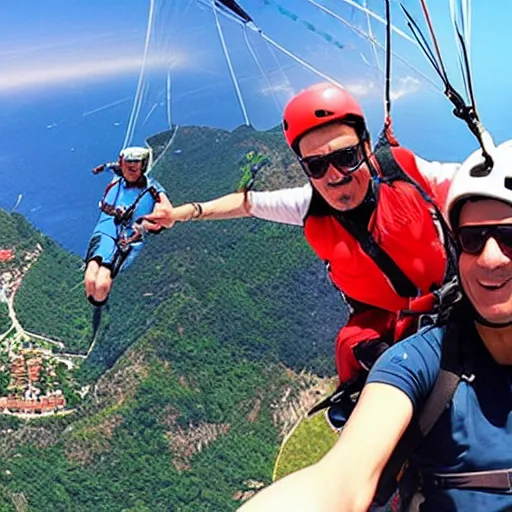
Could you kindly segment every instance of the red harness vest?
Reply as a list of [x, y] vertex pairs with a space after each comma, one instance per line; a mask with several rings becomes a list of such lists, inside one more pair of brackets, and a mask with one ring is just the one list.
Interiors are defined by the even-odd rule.
[[[404, 181], [398, 180], [391, 183], [380, 183], [377, 204], [368, 225], [369, 231], [378, 245], [384, 250], [417, 288], [419, 295], [426, 294], [443, 283], [447, 261], [445, 251], [432, 215], [432, 208], [413, 185]], [[305, 236], [318, 256], [330, 264], [330, 277], [337, 287], [349, 297], [363, 303], [395, 313], [410, 306], [410, 300], [398, 294], [380, 268], [362, 249], [359, 244], [331, 213], [324, 215], [308, 215], [304, 223]], [[418, 170], [414, 156], [410, 151], [400, 147], [392, 147], [391, 151], [398, 165], [432, 197], [432, 189]]]

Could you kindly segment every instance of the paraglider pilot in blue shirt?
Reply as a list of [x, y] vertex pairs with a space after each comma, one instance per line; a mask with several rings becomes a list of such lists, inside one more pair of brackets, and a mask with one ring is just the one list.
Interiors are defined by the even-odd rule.
[[140, 147], [131, 147], [121, 150], [118, 163], [110, 163], [96, 167], [92, 172], [96, 174], [106, 169], [111, 170], [117, 175], [107, 187], [99, 204], [101, 212], [91, 237], [86, 255], [85, 286], [86, 294], [90, 303], [99, 307], [107, 302], [113, 280], [119, 272], [127, 268], [135, 259], [143, 247], [148, 221], [142, 220], [143, 216], [156, 211], [161, 207], [172, 207], [164, 189], [157, 181], [147, 175], [152, 163], [151, 149]]

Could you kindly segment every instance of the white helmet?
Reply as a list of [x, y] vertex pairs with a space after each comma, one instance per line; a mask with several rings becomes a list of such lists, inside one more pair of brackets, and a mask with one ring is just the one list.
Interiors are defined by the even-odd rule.
[[120, 163], [123, 161], [131, 162], [138, 161], [142, 162], [142, 173], [146, 172], [152, 165], [152, 152], [151, 148], [139, 147], [128, 147], [123, 149], [120, 153], [119, 157]]
[[445, 215], [453, 231], [457, 228], [461, 208], [465, 199], [473, 197], [480, 197], [500, 200], [512, 205], [512, 140], [507, 141], [495, 147], [489, 134], [485, 132], [486, 137], [490, 138], [486, 142], [485, 147], [493, 161], [492, 169], [486, 172], [484, 164], [485, 160], [481, 149], [477, 150], [468, 157], [456, 172], [451, 182], [449, 189], [445, 206]]

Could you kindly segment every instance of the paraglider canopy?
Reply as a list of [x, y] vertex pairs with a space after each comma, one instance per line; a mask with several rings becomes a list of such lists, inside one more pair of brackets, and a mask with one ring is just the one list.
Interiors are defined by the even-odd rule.
[[[5, 173], [0, 192], [0, 206], [25, 214], [36, 226], [68, 248], [82, 255], [96, 216], [95, 206], [109, 178], [106, 173], [95, 180], [88, 171], [99, 163], [115, 161], [121, 147], [143, 146], [149, 135], [169, 131], [157, 155], [168, 149], [174, 152], [173, 137], [186, 125], [234, 129], [243, 124], [262, 131], [279, 125], [286, 103], [301, 90], [320, 82], [336, 83], [346, 88], [361, 104], [373, 135], [382, 127], [385, 41], [385, 17], [383, 0], [192, 0], [188, 2], [151, 1], [102, 4], [82, 13], [63, 0], [52, 0], [52, 10], [46, 5], [31, 6], [33, 17], [21, 16], [13, 6], [2, 5], [4, 50], [0, 56], [3, 77], [0, 86], [0, 126], [4, 139], [2, 165], [17, 172]], [[447, 112], [443, 98], [430, 102], [441, 86], [407, 27], [397, 2], [392, 2], [393, 48], [392, 94], [395, 99], [394, 124], [399, 139], [401, 128], [412, 118], [430, 133], [439, 123], [439, 117]], [[466, 136], [463, 128], [446, 116], [442, 124], [456, 136]], [[56, 194], [46, 194], [48, 162], [52, 162], [52, 184]], [[418, 20], [417, 0], [403, 0]], [[404, 144], [408, 144], [409, 130], [405, 130]], [[52, 12], [59, 12], [59, 19], [52, 19]], [[436, 21], [445, 12], [435, 12]], [[35, 31], [33, 19], [40, 20]]]

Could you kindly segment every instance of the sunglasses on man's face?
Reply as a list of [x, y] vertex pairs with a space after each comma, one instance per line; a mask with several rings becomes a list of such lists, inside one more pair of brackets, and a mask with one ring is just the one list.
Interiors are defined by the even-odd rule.
[[512, 225], [502, 224], [497, 225], [478, 225], [461, 227], [457, 232], [457, 236], [463, 251], [470, 254], [477, 255], [481, 253], [490, 237], [494, 238], [499, 245], [500, 249], [507, 258], [512, 259]]
[[341, 173], [346, 176], [358, 170], [364, 161], [365, 157], [362, 145], [362, 142], [352, 146], [340, 149], [324, 155], [318, 155], [299, 158], [302, 168], [309, 177], [315, 179], [320, 179], [325, 175], [330, 165], [334, 167]]

